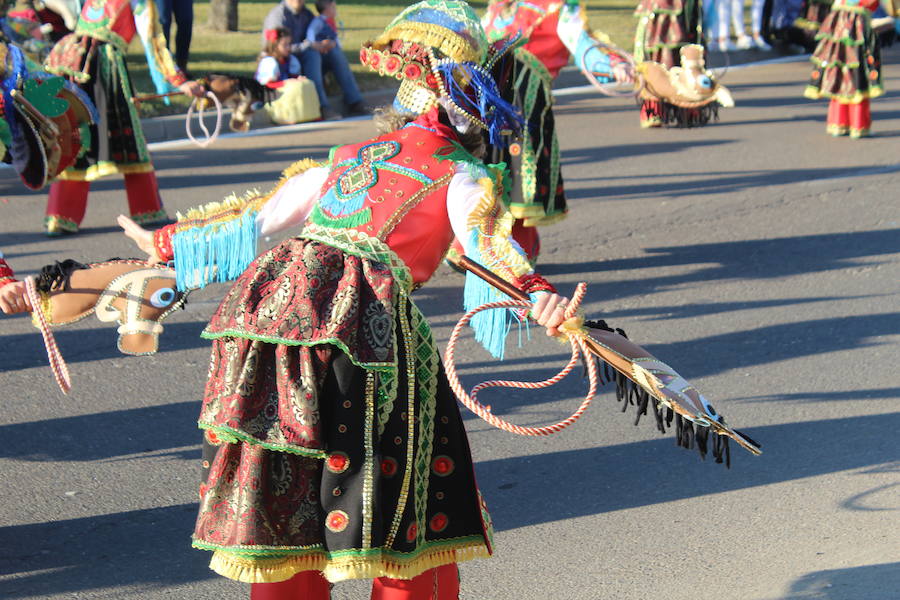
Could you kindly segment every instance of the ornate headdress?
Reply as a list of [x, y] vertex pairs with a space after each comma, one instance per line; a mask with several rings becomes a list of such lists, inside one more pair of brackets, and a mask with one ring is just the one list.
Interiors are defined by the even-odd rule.
[[420, 114], [436, 106], [442, 97], [453, 109], [472, 123], [488, 131], [493, 144], [503, 143], [503, 135], [521, 127], [522, 117], [514, 107], [502, 99], [490, 72], [490, 66], [497, 56], [490, 48], [484, 31], [476, 15], [466, 2], [459, 0], [424, 0], [406, 8], [391, 22], [380, 36], [362, 46], [360, 56], [361, 63], [382, 75], [395, 77], [402, 82], [393, 106], [400, 112]]

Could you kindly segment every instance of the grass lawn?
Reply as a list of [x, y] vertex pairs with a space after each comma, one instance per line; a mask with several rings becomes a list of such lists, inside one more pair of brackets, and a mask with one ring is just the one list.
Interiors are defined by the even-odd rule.
[[[189, 68], [196, 77], [214, 71], [250, 76], [255, 72], [256, 60], [261, 47], [261, 25], [266, 14], [276, 3], [271, 0], [239, 0], [239, 32], [212, 32], [206, 25], [209, 4], [208, 0], [196, 0], [194, 4], [195, 15]], [[379, 34], [387, 24], [409, 2], [385, 0], [338, 0], [338, 18], [342, 23], [341, 43], [361, 88], [367, 90], [384, 86], [384, 79], [359, 64], [358, 51], [361, 44]], [[615, 43], [627, 49], [631, 48], [635, 22], [631, 15], [637, 0], [587, 0], [590, 25], [609, 34]], [[128, 64], [138, 93], [154, 93], [140, 42], [133, 41], [128, 53]], [[142, 106], [142, 112], [147, 116], [183, 111], [187, 103], [180, 99], [168, 107], [159, 102], [148, 103]], [[486, 1], [469, 2], [479, 15], [485, 12]], [[307, 0], [307, 4], [315, 13], [313, 0]]]

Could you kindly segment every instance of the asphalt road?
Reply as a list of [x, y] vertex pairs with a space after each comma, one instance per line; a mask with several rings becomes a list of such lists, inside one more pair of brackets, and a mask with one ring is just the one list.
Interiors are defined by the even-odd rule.
[[[857, 141], [829, 138], [824, 133], [825, 102], [809, 102], [800, 95], [809, 70], [804, 61], [733, 70], [726, 75], [738, 107], [721, 111], [721, 122], [703, 129], [641, 131], [632, 101], [583, 91], [559, 97], [557, 114], [572, 215], [544, 232], [540, 270], [567, 293], [580, 281], [588, 282], [587, 313], [607, 318], [693, 381], [735, 425], [764, 444], [761, 458], [735, 451], [731, 471], [675, 447], [672, 439], [618, 411], [608, 389], [578, 424], [552, 438], [525, 439], [492, 429], [474, 417], [467, 420], [481, 484], [497, 528], [495, 558], [462, 566], [463, 597], [468, 600], [698, 600], [768, 600], [783, 599], [888, 600], [900, 598], [900, 457], [897, 367], [900, 356], [900, 220], [898, 142], [900, 135], [900, 50], [887, 50], [887, 96], [873, 102], [874, 138]], [[57, 333], [75, 385], [70, 398], [56, 391], [39, 336], [25, 317], [0, 318], [0, 597], [19, 600], [43, 598], [241, 599], [247, 588], [209, 572], [206, 553], [189, 548], [199, 467], [197, 416], [209, 349], [198, 334], [225, 289], [217, 285], [194, 295], [188, 309], [167, 320], [158, 356], [124, 357], [115, 350], [115, 330], [91, 318]], [[329, 145], [359, 140], [373, 131], [369, 121], [334, 122], [309, 130], [221, 140], [208, 150], [171, 145], [154, 153], [167, 206], [171, 212], [276, 180], [280, 170], [301, 156], [324, 157]], [[137, 254], [113, 223], [125, 206], [121, 179], [95, 184], [84, 229], [78, 236], [49, 240], [39, 233], [44, 195], [24, 193], [9, 169], [0, 173], [0, 248], [23, 275], [59, 258], [96, 259]], [[468, 339], [461, 368], [468, 384], [501, 374], [538, 378], [554, 373], [567, 352], [539, 334], [498, 365]], [[548, 391], [485, 394], [494, 411], [521, 423], [540, 424], [562, 419], [577, 405], [585, 383], [575, 378]], [[444, 268], [419, 295], [442, 346], [461, 311], [461, 278]], [[366, 599], [364, 582], [337, 585], [334, 600]]]

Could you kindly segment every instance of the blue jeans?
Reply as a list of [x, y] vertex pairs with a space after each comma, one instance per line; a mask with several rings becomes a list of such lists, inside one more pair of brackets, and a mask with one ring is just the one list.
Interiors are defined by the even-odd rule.
[[362, 97], [343, 51], [338, 47], [334, 47], [328, 52], [323, 54], [313, 48], [309, 48], [299, 55], [302, 69], [302, 74], [313, 82], [322, 108], [330, 107], [324, 88], [323, 74], [329, 71], [333, 73], [343, 93], [345, 105], [350, 106], [362, 101]]
[[170, 36], [170, 31], [174, 14], [174, 19], [177, 26], [174, 57], [176, 63], [180, 69], [185, 70], [188, 61], [192, 35], [193, 13], [193, 0], [158, 0], [159, 19], [168, 47]]

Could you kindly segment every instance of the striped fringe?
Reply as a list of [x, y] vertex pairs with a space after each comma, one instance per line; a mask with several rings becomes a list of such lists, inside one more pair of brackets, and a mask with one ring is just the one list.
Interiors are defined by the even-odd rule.
[[185, 218], [180, 215], [172, 241], [175, 259], [176, 283], [179, 290], [201, 288], [214, 281], [221, 282], [236, 279], [256, 257], [257, 241], [256, 217], [261, 204], [258, 192], [252, 191], [240, 199], [233, 195], [218, 203], [213, 203], [199, 209], [192, 209]]
[[257, 558], [240, 557], [223, 550], [215, 550], [209, 567], [221, 576], [245, 583], [272, 583], [286, 580], [301, 572], [313, 570], [321, 571], [331, 583], [351, 579], [365, 579], [383, 577], [398, 579], [411, 579], [429, 569], [448, 564], [490, 557], [490, 553], [482, 540], [478, 542], [463, 543], [456, 547], [439, 546], [425, 550], [408, 560], [390, 553], [374, 552], [369, 556], [354, 554], [329, 557], [325, 551], [315, 550], [306, 555], [274, 558], [263, 557]]

